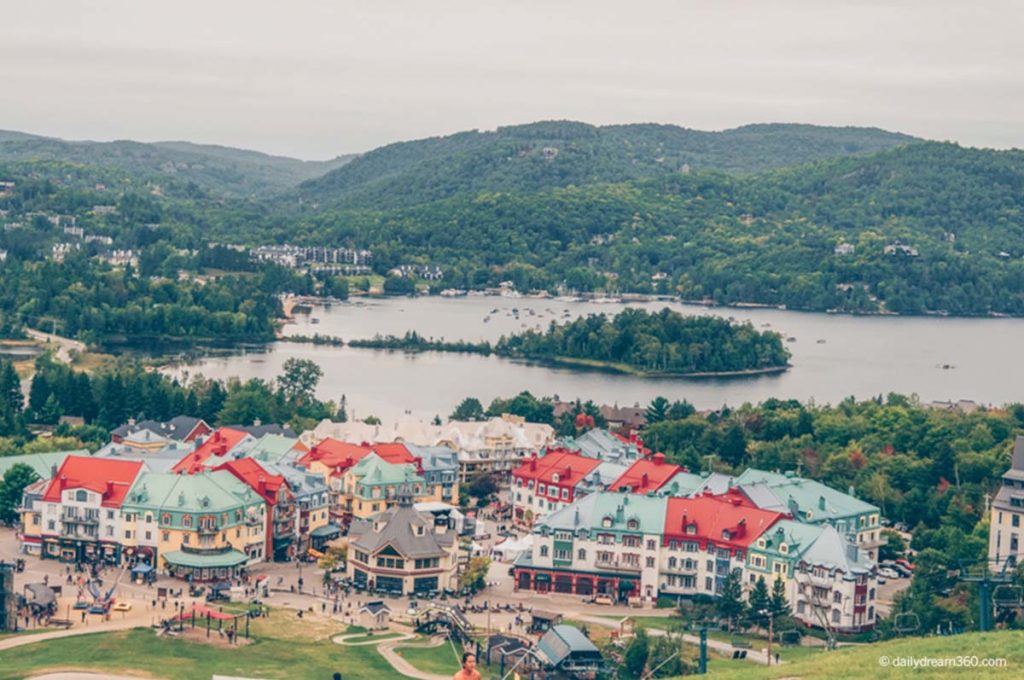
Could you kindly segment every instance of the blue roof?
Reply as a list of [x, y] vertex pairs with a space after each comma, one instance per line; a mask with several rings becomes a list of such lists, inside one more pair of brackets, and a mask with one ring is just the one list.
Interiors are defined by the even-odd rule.
[[592, 655], [600, 653], [596, 646], [578, 629], [569, 625], [560, 624], [552, 627], [541, 639], [538, 643], [538, 650], [552, 665], [557, 666], [572, 654], [584, 653]]

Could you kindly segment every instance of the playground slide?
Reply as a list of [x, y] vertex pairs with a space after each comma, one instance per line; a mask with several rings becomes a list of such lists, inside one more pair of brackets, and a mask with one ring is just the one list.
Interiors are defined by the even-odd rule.
[[101, 593], [98, 586], [96, 582], [92, 580], [88, 580], [87, 585], [88, 589], [94, 600], [101, 600]]

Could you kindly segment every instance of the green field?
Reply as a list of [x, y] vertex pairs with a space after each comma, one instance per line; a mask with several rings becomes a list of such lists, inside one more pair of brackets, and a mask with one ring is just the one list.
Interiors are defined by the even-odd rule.
[[[786, 678], [794, 680], [811, 680], [822, 678], [845, 680], [863, 680], [909, 678], [950, 678], [964, 675], [974, 680], [1024, 678], [1024, 631], [1001, 631], [986, 633], [973, 633], [950, 637], [910, 638], [894, 640], [867, 645], [858, 645], [826, 653], [819, 652], [805, 658], [771, 668], [728, 660], [714, 660], [709, 663], [709, 677], [727, 680], [766, 680]], [[1007, 665], [1001, 668], [965, 667], [933, 668], [920, 668], [896, 667], [893, 660], [905, 657], [947, 659], [958, 656], [975, 657], [979, 659], [1006, 659]], [[879, 662], [883, 657], [888, 665]]]
[[351, 647], [334, 644], [329, 640], [330, 636], [347, 632], [346, 628], [321, 621], [302, 622], [283, 616], [257, 622], [254, 628], [258, 639], [250, 645], [229, 648], [175, 638], [161, 638], [149, 629], [82, 635], [20, 647], [3, 653], [3, 662], [0, 666], [0, 679], [12, 680], [48, 670], [75, 669], [134, 674], [169, 680], [191, 680], [210, 677], [215, 674], [273, 679], [300, 678], [331, 678], [334, 672], [342, 672], [346, 680], [396, 680], [401, 677], [372, 646]]
[[432, 647], [401, 646], [396, 648], [396, 652], [416, 668], [421, 671], [429, 673], [454, 675], [460, 668], [460, 659], [447, 641], [443, 645]]

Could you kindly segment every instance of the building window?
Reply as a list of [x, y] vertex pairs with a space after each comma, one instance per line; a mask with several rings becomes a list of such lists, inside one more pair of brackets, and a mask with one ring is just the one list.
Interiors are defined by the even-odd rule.
[[651, 568], [655, 566], [655, 558], [650, 556], [646, 558], [646, 567]]
[[544, 495], [546, 492], [546, 485], [544, 484], [539, 484], [538, 486], [537, 493], [540, 495]]
[[546, 546], [541, 546], [540, 550], [540, 554], [543, 558], [548, 556], [548, 546], [544, 545]]
[[841, 603], [842, 599], [842, 595], [839, 591], [835, 591], [833, 594], [833, 602], [837, 604]]
[[1016, 514], [1013, 514], [1011, 518], [1011, 523], [1013, 527], [1019, 527], [1020, 525], [1020, 515]]
[[88, 502], [88, 493], [84, 490], [77, 490], [75, 496], [75, 500], [78, 502]]
[[648, 539], [646, 543], [647, 545], [647, 550], [651, 550], [652, 551], [656, 549], [656, 541], [653, 539]]
[[834, 609], [832, 612], [832, 623], [838, 624], [840, 621], [841, 613], [838, 609]]
[[169, 532], [165, 531], [163, 532], [162, 533], [162, 541], [164, 542], [168, 542], [169, 540]]
[[564, 488], [561, 491], [561, 496], [563, 500], [568, 500], [569, 496], [569, 493], [568, 489]]
[[580, 560], [585, 560], [586, 558], [586, 550], [582, 548], [580, 548], [577, 553], [577, 559]]
[[109, 520], [113, 520], [114, 518], [114, 510], [107, 509], [107, 519]]

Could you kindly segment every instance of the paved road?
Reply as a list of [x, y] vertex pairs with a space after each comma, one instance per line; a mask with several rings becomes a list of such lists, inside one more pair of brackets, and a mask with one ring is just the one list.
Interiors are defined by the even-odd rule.
[[58, 344], [57, 359], [69, 364], [71, 360], [70, 351], [85, 352], [86, 348], [85, 344], [75, 340], [26, 328], [25, 333], [37, 341]]

